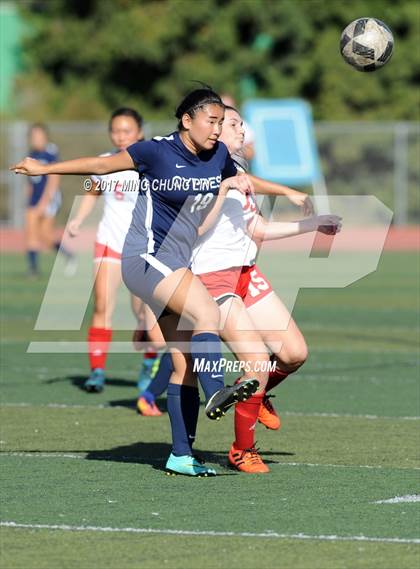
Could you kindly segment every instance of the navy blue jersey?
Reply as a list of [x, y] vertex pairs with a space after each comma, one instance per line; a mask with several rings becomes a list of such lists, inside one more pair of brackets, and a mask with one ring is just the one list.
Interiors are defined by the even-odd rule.
[[[35, 206], [41, 198], [47, 182], [47, 175], [42, 175], [38, 176], [32, 176], [28, 179], [31, 186], [31, 191], [28, 202], [28, 206]], [[58, 149], [55, 144], [49, 143], [44, 151], [36, 151], [34, 150], [30, 152], [29, 156], [45, 164], [53, 163], [58, 161]]]
[[123, 257], [128, 257], [146, 253], [153, 255], [174, 255], [178, 260], [182, 259], [187, 267], [190, 261], [191, 250], [197, 236], [197, 229], [202, 222], [204, 216], [213, 205], [214, 197], [218, 192], [222, 180], [237, 174], [237, 169], [224, 143], [217, 142], [213, 149], [195, 155], [188, 150], [181, 140], [179, 134], [176, 132], [166, 137], [157, 137], [150, 141], [137, 142], [127, 149], [140, 174], [139, 194], [133, 213], [132, 222], [125, 241]]

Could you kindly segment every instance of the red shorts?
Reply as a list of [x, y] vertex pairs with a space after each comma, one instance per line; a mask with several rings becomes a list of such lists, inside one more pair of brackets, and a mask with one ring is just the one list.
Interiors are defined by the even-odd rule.
[[244, 299], [244, 303], [247, 309], [248, 308], [254, 305], [264, 298], [271, 294], [273, 291], [271, 284], [268, 280], [259, 269], [255, 264], [250, 269], [250, 279], [248, 288], [247, 293]]
[[215, 300], [219, 300], [224, 297], [235, 296], [244, 299], [248, 292], [248, 287], [250, 283], [250, 273], [253, 267], [246, 266], [242, 267], [232, 267], [228, 269], [201, 274], [197, 275], [201, 281], [205, 286], [210, 294]]
[[121, 262], [121, 254], [115, 251], [106, 245], [96, 242], [95, 241], [94, 252], [94, 261], [96, 262], [100, 261], [104, 259], [111, 260], [114, 262]]

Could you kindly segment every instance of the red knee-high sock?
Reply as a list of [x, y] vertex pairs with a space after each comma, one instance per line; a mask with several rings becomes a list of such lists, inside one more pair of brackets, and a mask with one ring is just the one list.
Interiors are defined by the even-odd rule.
[[246, 401], [237, 403], [235, 406], [235, 418], [234, 422], [235, 426], [235, 447], [242, 450], [253, 447], [255, 442], [254, 438], [255, 428], [262, 399], [264, 395], [262, 392], [258, 394], [254, 395]]
[[104, 369], [106, 361], [108, 350], [112, 337], [112, 329], [90, 327], [88, 333], [88, 345], [90, 365], [91, 369], [99, 368]]
[[289, 373], [278, 369], [276, 369], [276, 370], [269, 373], [269, 376], [268, 381], [266, 387], [266, 392], [267, 392], [274, 388], [288, 377]]

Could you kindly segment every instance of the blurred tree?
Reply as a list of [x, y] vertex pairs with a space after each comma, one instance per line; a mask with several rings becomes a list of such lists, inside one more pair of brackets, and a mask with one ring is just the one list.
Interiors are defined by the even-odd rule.
[[[32, 32], [24, 41], [26, 72], [19, 77], [16, 95], [19, 115], [28, 118], [42, 116], [46, 118], [104, 118], [111, 108], [124, 104], [136, 106], [149, 118], [165, 118], [172, 115], [177, 102], [187, 90], [194, 87], [193, 80], [200, 80], [221, 91], [230, 91], [240, 101], [252, 91], [259, 97], [303, 97], [312, 104], [315, 118], [327, 120], [368, 119], [419, 119], [420, 51], [418, 47], [420, 38], [419, 3], [411, 0], [354, 0], [350, 2], [319, 0], [28, 0], [19, 6]], [[349, 67], [339, 55], [340, 32], [351, 20], [367, 15], [384, 20], [393, 30], [396, 42], [395, 52], [390, 63], [378, 72], [363, 74]]]

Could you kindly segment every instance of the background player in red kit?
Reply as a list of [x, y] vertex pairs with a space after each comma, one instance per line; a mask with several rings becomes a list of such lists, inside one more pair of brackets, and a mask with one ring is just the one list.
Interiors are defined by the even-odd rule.
[[[69, 235], [76, 236], [82, 224], [95, 207], [98, 197], [102, 196], [104, 200], [104, 212], [97, 231], [94, 256], [95, 267], [94, 282], [94, 308], [91, 325], [88, 332], [89, 359], [91, 372], [84, 385], [85, 389], [90, 392], [101, 392], [105, 384], [105, 369], [109, 346], [112, 339], [112, 319], [115, 307], [118, 289], [122, 283], [121, 268], [121, 255], [126, 235], [131, 222], [132, 212], [137, 199], [139, 181], [137, 172], [132, 169], [119, 172], [92, 176], [92, 189], [83, 197], [77, 214], [68, 224]], [[123, 107], [112, 112], [109, 123], [109, 136], [115, 150], [101, 156], [111, 156], [117, 152], [123, 150], [143, 137], [142, 118], [136, 110]], [[157, 362], [157, 351], [164, 343], [158, 325], [149, 330], [149, 339], [156, 342], [146, 349], [139, 379], [139, 391], [150, 383], [152, 368]], [[142, 310], [147, 311], [140, 299], [131, 294], [131, 301], [134, 314], [138, 317]], [[150, 414], [161, 415], [156, 406], [151, 406]]]

